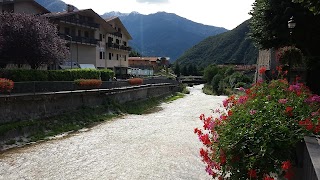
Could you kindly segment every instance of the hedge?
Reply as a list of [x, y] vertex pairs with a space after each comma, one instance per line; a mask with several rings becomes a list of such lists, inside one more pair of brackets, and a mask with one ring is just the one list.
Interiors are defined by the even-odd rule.
[[34, 81], [73, 81], [77, 79], [100, 79], [100, 77], [102, 81], [106, 81], [113, 77], [114, 75], [113, 71], [108, 69], [98, 70], [85, 69], [55, 70], [36, 70], [16, 69], [0, 69], [0, 77], [9, 79], [15, 81], [13, 82]]

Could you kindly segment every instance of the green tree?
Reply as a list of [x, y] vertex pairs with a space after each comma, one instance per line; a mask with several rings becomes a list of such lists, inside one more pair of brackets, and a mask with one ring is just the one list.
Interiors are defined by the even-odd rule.
[[129, 55], [129, 57], [141, 57], [141, 54], [138, 52], [134, 50], [132, 50]]
[[181, 74], [185, 76], [189, 75], [188, 74], [188, 71], [187, 66], [183, 66], [182, 71], [181, 69]]
[[36, 69], [44, 64], [50, 64], [57, 63], [65, 59], [69, 52], [66, 46], [66, 41], [59, 38], [55, 25], [51, 24], [46, 18], [38, 16], [27, 14], [6, 13], [2, 13], [0, 16], [0, 63], [3, 67], [6, 64], [11, 63], [19, 65], [25, 64], [29, 64], [32, 69]]
[[[320, 32], [320, 15], [315, 15], [308, 9], [303, 6], [299, 3], [293, 3], [292, 0], [282, 0], [280, 4], [279, 1], [273, 0], [256, 0], [253, 7], [252, 11], [249, 13], [253, 16], [250, 21], [250, 36], [253, 40], [256, 45], [261, 49], [277, 48], [295, 44], [298, 48], [302, 50], [303, 54], [310, 57], [315, 56], [320, 56], [320, 51], [316, 48], [318, 43], [320, 39], [319, 30]], [[287, 26], [289, 18], [293, 16], [297, 25], [296, 25], [290, 37], [290, 31]]]
[[217, 66], [213, 65], [210, 65], [204, 69], [204, 73], [203, 77], [204, 76], [203, 78], [209, 83], [211, 82], [213, 77], [217, 74], [218, 74], [219, 70]]
[[175, 63], [174, 72], [179, 78], [181, 72], [180, 67], [178, 63]]
[[307, 8], [315, 14], [319, 14], [320, 12], [320, 1], [318, 0], [293, 0], [293, 2], [297, 3], [301, 3], [303, 6]]

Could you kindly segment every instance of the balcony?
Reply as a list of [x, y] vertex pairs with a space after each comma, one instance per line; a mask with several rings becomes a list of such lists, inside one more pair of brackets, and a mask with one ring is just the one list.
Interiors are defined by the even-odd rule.
[[66, 22], [82, 26], [84, 26], [92, 28], [99, 29], [100, 25], [101, 24], [96, 23], [83, 20], [73, 17], [71, 17], [65, 16], [67, 17], [62, 17], [57, 19], [64, 22]]
[[122, 38], [122, 33], [120, 32], [114, 32], [116, 33], [111, 33], [112, 35]]
[[106, 45], [108, 48], [121, 49], [119, 50], [131, 51], [132, 48], [128, 46], [121, 45], [114, 43], [106, 43]]
[[84, 37], [76, 36], [68, 35], [60, 33], [59, 32], [59, 36], [63, 39], [68, 40], [66, 41], [70, 41], [70, 37], [67, 36], [71, 36], [72, 40], [72, 42], [75, 42], [83, 44], [96, 45], [98, 44], [98, 40], [93, 38]]

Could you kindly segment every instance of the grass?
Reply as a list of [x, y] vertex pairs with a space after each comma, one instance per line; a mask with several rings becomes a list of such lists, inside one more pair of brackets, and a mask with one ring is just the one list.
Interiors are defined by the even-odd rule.
[[178, 92], [178, 93], [175, 94], [165, 99], [164, 102], [171, 102], [178, 99], [182, 98], [186, 95], [183, 93]]
[[202, 90], [204, 91], [202, 92], [208, 95], [215, 95], [215, 93], [214, 93], [211, 85], [205, 84]]

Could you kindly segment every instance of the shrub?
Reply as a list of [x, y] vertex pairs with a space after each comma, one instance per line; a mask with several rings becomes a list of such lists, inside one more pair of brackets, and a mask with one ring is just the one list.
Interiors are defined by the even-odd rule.
[[112, 70], [106, 69], [102, 69], [104, 70], [99, 70], [101, 79], [103, 81], [108, 81], [114, 77], [114, 72]]
[[204, 144], [204, 148], [201, 148], [200, 153], [203, 160], [207, 165], [206, 170], [209, 174], [215, 177], [225, 178], [228, 174], [233, 179], [274, 179], [275, 173], [280, 179], [284, 178], [289, 179], [293, 176], [293, 169], [296, 165], [296, 145], [303, 140], [304, 135], [319, 134], [320, 130], [320, 108], [320, 96], [311, 94], [307, 87], [302, 84], [297, 82], [291, 85], [285, 80], [274, 80], [269, 83], [263, 82], [259, 82], [249, 89], [245, 90], [245, 95], [237, 97], [233, 95], [223, 101], [224, 110], [218, 109], [214, 112], [218, 114], [217, 119], [211, 116], [206, 118], [203, 113], [200, 117], [204, 124], [204, 129], [195, 128], [195, 132], [199, 137], [200, 141]]
[[48, 71], [41, 70], [37, 70], [19, 69], [1, 69], [0, 71], [0, 75], [3, 77], [10, 79], [16, 82], [29, 81], [47, 81], [48, 79]]
[[141, 78], [130, 78], [132, 79], [128, 79], [128, 83], [131, 85], [141, 85], [143, 83], [143, 79]]
[[95, 79], [78, 79], [74, 81], [75, 84], [81, 87], [99, 88], [101, 86], [102, 82], [101, 80]]
[[0, 78], [0, 92], [11, 92], [11, 90], [12, 90], [14, 86], [14, 82], [11, 80], [4, 78]]

